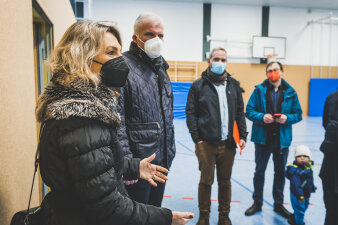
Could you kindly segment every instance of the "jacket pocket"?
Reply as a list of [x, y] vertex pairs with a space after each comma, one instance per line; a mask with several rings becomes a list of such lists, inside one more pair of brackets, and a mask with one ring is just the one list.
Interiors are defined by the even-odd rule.
[[158, 122], [151, 122], [149, 123], [133, 123], [128, 125], [128, 129], [129, 137], [131, 141], [131, 145], [134, 156], [135, 157], [143, 159], [144, 158], [148, 157], [154, 153], [159, 151], [160, 147], [160, 126]]
[[255, 143], [262, 144], [266, 144], [267, 133], [266, 132], [263, 125], [257, 124], [253, 124], [252, 127], [251, 141]]

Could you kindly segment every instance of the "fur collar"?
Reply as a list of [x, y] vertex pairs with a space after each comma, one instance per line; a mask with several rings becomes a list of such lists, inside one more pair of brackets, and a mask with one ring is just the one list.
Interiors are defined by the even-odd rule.
[[61, 74], [55, 74], [51, 81], [44, 90], [44, 92], [40, 95], [36, 109], [36, 118], [39, 123], [51, 119], [61, 120], [62, 119], [67, 119], [73, 117], [79, 117], [93, 119], [112, 125], [117, 128], [121, 125], [121, 120], [117, 110], [118, 99], [117, 94], [114, 90], [103, 85], [101, 83], [96, 87], [91, 83], [86, 83], [80, 77], [72, 81], [67, 85], [63, 84], [67, 75]]

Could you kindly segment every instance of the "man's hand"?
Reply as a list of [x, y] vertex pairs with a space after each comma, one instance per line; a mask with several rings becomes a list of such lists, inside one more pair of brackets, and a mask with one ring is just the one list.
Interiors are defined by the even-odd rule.
[[140, 161], [140, 166], [139, 164], [140, 172], [140, 178], [141, 178], [148, 181], [150, 184], [156, 187], [157, 185], [155, 181], [154, 183], [154, 180], [162, 183], [165, 183], [166, 179], [167, 180], [169, 179], [163, 174], [161, 172], [165, 173], [169, 173], [167, 169], [157, 165], [151, 164], [150, 162], [154, 160], [156, 156], [155, 152], [154, 154], [151, 155], [151, 156]]
[[242, 139], [240, 139], [240, 148], [243, 149], [246, 147], [246, 142]]
[[265, 114], [263, 118], [263, 122], [267, 124], [269, 124], [275, 121], [274, 120], [274, 119], [272, 115], [270, 114]]
[[283, 124], [287, 121], [287, 116], [283, 114], [282, 113], [281, 117], [275, 119], [277, 120], [274, 120], [278, 123]]

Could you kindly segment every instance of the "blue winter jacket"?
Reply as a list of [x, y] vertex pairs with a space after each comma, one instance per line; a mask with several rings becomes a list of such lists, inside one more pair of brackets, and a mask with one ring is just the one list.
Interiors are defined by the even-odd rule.
[[[246, 117], [253, 122], [251, 140], [252, 142], [260, 144], [266, 144], [267, 136], [268, 131], [267, 126], [263, 121], [263, 116], [267, 113], [266, 100], [266, 95], [269, 81], [266, 79], [263, 83], [257, 85], [250, 98], [246, 107]], [[287, 119], [286, 123], [280, 125], [280, 141], [281, 149], [287, 148], [291, 145], [292, 137], [292, 125], [302, 120], [302, 112], [301, 108], [296, 91], [282, 78], [283, 103], [282, 101], [281, 113], [286, 115]]]
[[311, 161], [307, 164], [299, 164], [295, 161], [294, 163], [288, 166], [286, 172], [286, 176], [290, 181], [290, 189], [291, 193], [299, 199], [299, 200], [310, 197], [311, 193], [315, 192], [316, 188], [314, 185], [313, 177], [313, 173], [312, 169], [313, 165], [313, 161]]

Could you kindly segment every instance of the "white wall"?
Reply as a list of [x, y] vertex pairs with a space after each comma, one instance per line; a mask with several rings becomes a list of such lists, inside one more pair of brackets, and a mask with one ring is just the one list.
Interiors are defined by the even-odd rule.
[[[328, 15], [330, 11], [326, 10], [316, 10], [308, 11], [307, 9], [271, 7], [270, 10], [269, 36], [282, 36], [287, 38], [286, 51], [286, 59], [281, 61], [286, 64], [299, 65], [338, 65], [338, 25], [332, 26], [331, 43], [330, 42], [330, 25], [322, 25], [318, 24], [308, 25], [308, 21]], [[338, 17], [338, 11], [333, 11], [333, 16]]]
[[[202, 61], [203, 33], [203, 3], [159, 1], [127, 0], [123, 1], [113, 0], [92, 0], [92, 18], [96, 20], [113, 20], [117, 22], [121, 31], [123, 40], [123, 51], [128, 50], [133, 32], [133, 24], [138, 15], [143, 12], [152, 12], [157, 14], [163, 18], [165, 27], [165, 48], [163, 54], [167, 60], [190, 61]], [[338, 25], [333, 26], [331, 34], [331, 44], [329, 43], [330, 35], [330, 30], [328, 25], [321, 25], [315, 24], [311, 26], [307, 25], [307, 22], [314, 18], [317, 18], [328, 15], [329, 10], [313, 10], [310, 13], [307, 9], [297, 8], [270, 7], [269, 30], [269, 36], [286, 37], [287, 41], [286, 48], [286, 59], [281, 60], [283, 63], [293, 65], [327, 65], [338, 66]], [[251, 6], [220, 4], [212, 4], [211, 15], [211, 35], [213, 38], [227, 40], [227, 42], [221, 41], [211, 41], [211, 48], [218, 46], [222, 46], [228, 49], [229, 62], [259, 63], [259, 59], [251, 59], [252, 47], [250, 44], [253, 35], [261, 35], [262, 10], [262, 6]], [[338, 11], [333, 11], [333, 16], [338, 17]]]
[[[308, 21], [329, 15], [330, 10], [316, 10], [308, 11], [308, 9], [294, 8], [270, 7], [269, 30], [269, 36], [282, 37], [286, 37], [287, 41], [286, 46], [286, 58], [279, 60], [285, 64], [294, 65], [327, 65], [338, 66], [338, 25], [333, 25], [330, 34], [330, 26], [317, 24], [308, 25]], [[259, 60], [251, 59], [252, 49], [250, 45], [242, 42], [251, 42], [253, 35], [261, 35], [262, 7], [248, 6], [242, 6], [219, 4], [212, 4], [211, 37], [218, 39], [224, 39], [228, 41], [211, 41], [211, 48], [221, 46], [227, 49], [230, 62], [244, 62], [257, 63]], [[338, 11], [332, 11], [334, 17], [338, 17]]]
[[145, 12], [151, 12], [160, 16], [164, 22], [164, 29], [165, 39], [163, 55], [166, 60], [191, 61], [202, 61], [203, 44], [202, 40], [203, 30], [203, 4], [199, 3], [162, 2], [150, 1], [133, 1], [127, 0], [123, 1], [113, 0], [108, 1], [104, 0], [94, 0], [92, 6], [92, 18], [95, 20], [112, 20], [117, 22], [122, 35], [123, 45], [123, 51], [128, 50], [132, 38], [134, 22], [139, 14]]
[[248, 42], [252, 42], [252, 35], [261, 35], [261, 28], [262, 8], [258, 6], [243, 6], [219, 4], [212, 4], [211, 17], [211, 36], [220, 39], [226, 39], [226, 42], [222, 41], [211, 41], [210, 47], [212, 48], [220, 46], [224, 47], [228, 53], [229, 62], [260, 62], [257, 60], [251, 59], [251, 46]]

